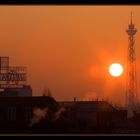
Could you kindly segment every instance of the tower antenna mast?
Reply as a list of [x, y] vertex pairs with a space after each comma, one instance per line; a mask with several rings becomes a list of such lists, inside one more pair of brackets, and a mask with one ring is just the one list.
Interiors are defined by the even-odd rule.
[[137, 31], [137, 28], [136, 30], [135, 26], [132, 21], [132, 11], [131, 13], [131, 20], [129, 26], [128, 24], [128, 29], [126, 31], [128, 35], [129, 44], [128, 47], [128, 64], [127, 71], [128, 69], [127, 82], [127, 91], [126, 96], [128, 97], [126, 97], [128, 113], [128, 117], [130, 117], [134, 115], [134, 112], [137, 112], [139, 107], [138, 106], [137, 89], [137, 83], [136, 66], [136, 62], [135, 45], [135, 39], [134, 37]]

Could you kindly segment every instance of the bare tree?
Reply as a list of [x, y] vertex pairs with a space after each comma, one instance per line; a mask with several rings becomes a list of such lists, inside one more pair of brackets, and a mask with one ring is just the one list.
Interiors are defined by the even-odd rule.
[[44, 96], [48, 96], [52, 97], [52, 94], [49, 88], [44, 88], [42, 92], [43, 97]]

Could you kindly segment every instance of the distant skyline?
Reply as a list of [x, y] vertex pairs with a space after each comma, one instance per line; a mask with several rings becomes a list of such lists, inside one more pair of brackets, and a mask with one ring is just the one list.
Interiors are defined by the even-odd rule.
[[[140, 17], [139, 19], [140, 11], [140, 6], [108, 6], [0, 6], [0, 44], [1, 56], [9, 56], [11, 65], [27, 66], [28, 83], [33, 87], [33, 96], [42, 95], [43, 88], [49, 88], [52, 93], [52, 96], [57, 100], [71, 100], [75, 97], [79, 100], [87, 99], [92, 97], [102, 99], [100, 98], [108, 99], [113, 102], [122, 104], [125, 100], [126, 69], [127, 57], [128, 37], [126, 30], [130, 21], [130, 13], [133, 12], [133, 22], [138, 31], [135, 36], [135, 42], [137, 62], [138, 95], [140, 99], [140, 73], [139, 75], [140, 67]], [[124, 72], [121, 76], [116, 78], [111, 76], [108, 71], [111, 64], [116, 62], [120, 63], [124, 68]]]

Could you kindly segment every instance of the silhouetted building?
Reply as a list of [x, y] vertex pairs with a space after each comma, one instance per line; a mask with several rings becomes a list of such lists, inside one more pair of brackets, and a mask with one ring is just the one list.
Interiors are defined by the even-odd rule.
[[0, 97], [25, 97], [32, 96], [32, 89], [30, 85], [23, 85], [23, 87], [9, 88], [5, 88], [4, 91], [0, 91]]
[[136, 114], [136, 116], [130, 119], [127, 119], [127, 111], [118, 109], [113, 106], [107, 102], [103, 101], [86, 101], [64, 102], [56, 102], [52, 97], [48, 96], [38, 96], [34, 97], [0, 97], [0, 133], [44, 133], [49, 134], [53, 133], [53, 134], [86, 133], [90, 134], [91, 133], [125, 133], [136, 132], [140, 133], [139, 129], [140, 129], [139, 125], [140, 123], [139, 114]]
[[[41, 111], [42, 109], [43, 111], [46, 107], [46, 116], [44, 114], [44, 118], [47, 118], [48, 114], [47, 113], [50, 112], [55, 112], [58, 106], [58, 104], [52, 97], [46, 96], [38, 96], [36, 97], [1, 97], [0, 100], [0, 133], [23, 133], [31, 128], [30, 125], [32, 122], [33, 116], [36, 115], [42, 115], [40, 119], [41, 120], [43, 119], [43, 115]], [[34, 114], [34, 110], [36, 109], [40, 110], [35, 112], [39, 114]], [[34, 125], [40, 122], [41, 121], [36, 122], [36, 119], [34, 123]]]
[[112, 130], [115, 128], [123, 128], [125, 127], [125, 123], [127, 119], [127, 111], [125, 110], [119, 110], [114, 107], [110, 104], [104, 101], [78, 101], [74, 102], [59, 102], [60, 105], [66, 108], [67, 112], [66, 115], [69, 120], [73, 120], [74, 123], [75, 121], [75, 126], [72, 127], [76, 127], [81, 131], [85, 129], [85, 131], [90, 129], [93, 130]]
[[10, 65], [9, 61], [9, 57], [0, 57], [0, 87], [1, 93], [0, 91], [0, 96], [9, 97], [13, 96], [17, 97], [15, 96], [21, 97], [28, 96], [32, 96], [32, 90], [30, 85], [27, 85], [27, 68], [22, 66], [10, 66], [9, 63]]

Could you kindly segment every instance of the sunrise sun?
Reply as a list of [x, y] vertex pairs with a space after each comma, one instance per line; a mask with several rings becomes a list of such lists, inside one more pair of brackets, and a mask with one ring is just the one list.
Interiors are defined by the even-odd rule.
[[120, 76], [123, 72], [123, 68], [122, 65], [121, 65], [118, 63], [115, 63], [111, 64], [109, 68], [109, 72], [112, 76], [116, 77]]

